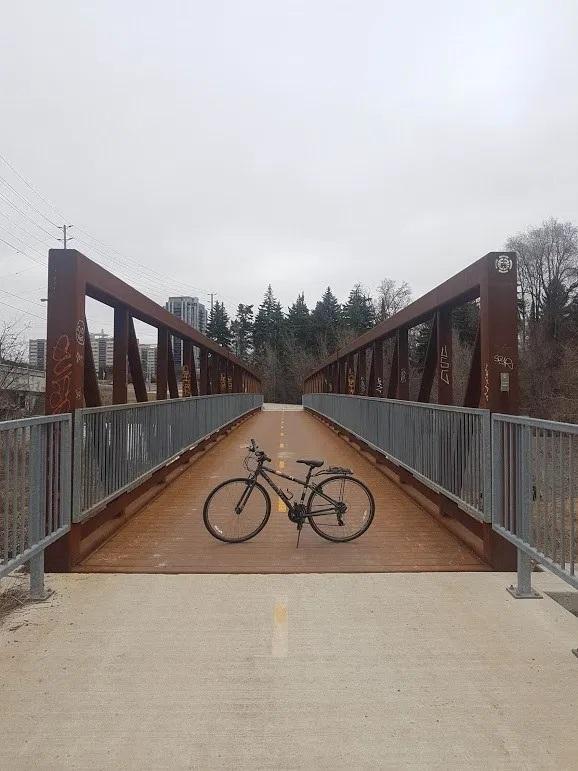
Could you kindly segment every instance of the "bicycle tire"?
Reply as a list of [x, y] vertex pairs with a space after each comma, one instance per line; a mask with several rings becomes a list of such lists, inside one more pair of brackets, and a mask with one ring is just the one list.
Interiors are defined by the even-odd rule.
[[[307, 511], [309, 523], [314, 531], [320, 536], [332, 542], [346, 542], [354, 540], [366, 532], [373, 520], [375, 512], [375, 504], [373, 496], [369, 488], [357, 478], [350, 476], [335, 475], [329, 477], [318, 485], [316, 490], [313, 491], [309, 497], [307, 504]], [[363, 523], [361, 527], [352, 534], [342, 537], [337, 537], [327, 532], [323, 529], [323, 524], [318, 525], [316, 522], [316, 517], [310, 515], [311, 510], [318, 490], [322, 490], [326, 485], [338, 481], [344, 485], [349, 482], [359, 486], [366, 494], [368, 499], [369, 511], [363, 513]], [[336, 527], [335, 532], [339, 532], [340, 526], [332, 523], [332, 527]], [[321, 521], [325, 519], [325, 516], [317, 518]], [[320, 501], [325, 501], [321, 497]], [[328, 491], [326, 494], [331, 496]]]
[[[266, 525], [271, 513], [271, 499], [266, 489], [258, 482], [251, 482], [246, 478], [232, 478], [221, 483], [212, 490], [205, 501], [203, 509], [203, 520], [206, 528], [213, 537], [221, 541], [228, 543], [239, 543], [247, 541], [256, 536]], [[250, 494], [252, 496], [256, 488], [264, 496], [265, 512], [261, 520], [256, 528], [247, 534], [241, 537], [233, 538], [229, 537], [210, 520], [210, 506], [216, 495], [227, 486], [232, 484], [245, 485], [251, 484], [253, 488]], [[238, 517], [243, 515], [236, 515], [234, 511], [230, 512]]]

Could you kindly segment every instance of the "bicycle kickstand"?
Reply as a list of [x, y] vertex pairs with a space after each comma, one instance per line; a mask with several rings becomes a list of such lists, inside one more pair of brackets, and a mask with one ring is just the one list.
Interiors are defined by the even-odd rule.
[[299, 547], [300, 537], [301, 531], [303, 527], [303, 521], [302, 523], [301, 521], [297, 523], [297, 527], [298, 533], [296, 548], [298, 549]]

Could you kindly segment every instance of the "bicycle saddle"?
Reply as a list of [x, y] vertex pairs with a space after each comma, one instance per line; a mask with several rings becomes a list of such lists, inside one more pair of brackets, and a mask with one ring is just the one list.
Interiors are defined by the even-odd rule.
[[323, 460], [298, 459], [295, 462], [307, 465], [313, 468], [317, 468], [323, 466], [324, 462]]

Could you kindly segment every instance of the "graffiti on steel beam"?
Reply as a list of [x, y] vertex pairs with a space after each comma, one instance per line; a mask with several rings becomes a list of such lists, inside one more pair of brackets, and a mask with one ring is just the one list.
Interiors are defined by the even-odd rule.
[[188, 365], [184, 364], [181, 371], [182, 387], [182, 393], [183, 397], [187, 397], [191, 396], [191, 377]]
[[407, 380], [407, 370], [404, 368], [403, 367], [400, 371], [400, 381], [401, 383], [405, 383]]
[[347, 380], [348, 382], [348, 393], [351, 395], [355, 394], [355, 376], [354, 371], [350, 369], [348, 372]]
[[440, 377], [442, 381], [448, 385], [450, 385], [450, 372], [451, 364], [449, 358], [447, 345], [442, 345], [440, 352]]
[[50, 382], [50, 390], [49, 405], [51, 410], [63, 412], [70, 411], [71, 407], [70, 397], [71, 379], [73, 365], [70, 338], [66, 335], [61, 335], [56, 342], [52, 351], [51, 356], [53, 364], [52, 373], [53, 376]]
[[84, 346], [85, 338], [85, 324], [83, 319], [80, 319], [77, 321], [75, 333], [76, 341], [79, 346]]
[[375, 390], [378, 396], [381, 396], [383, 391], [383, 383], [381, 377], [377, 377], [377, 381], [376, 383]]
[[499, 355], [498, 354], [494, 356], [494, 361], [500, 365], [508, 369], [513, 370], [514, 364], [512, 358], [507, 356]]
[[486, 361], [484, 368], [484, 384], [483, 391], [486, 402], [490, 401], [489, 400], [489, 393], [490, 389], [489, 384], [489, 367]]
[[362, 395], [365, 394], [366, 388], [365, 378], [363, 377], [361, 377], [360, 384], [360, 392]]

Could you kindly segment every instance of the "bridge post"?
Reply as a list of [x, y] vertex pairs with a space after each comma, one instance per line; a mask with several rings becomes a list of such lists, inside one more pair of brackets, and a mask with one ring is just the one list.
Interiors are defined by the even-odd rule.
[[450, 307], [446, 306], [437, 311], [436, 325], [437, 331], [437, 370], [438, 404], [453, 405], [453, 358], [452, 335], [452, 313]]
[[158, 327], [157, 340], [156, 383], [156, 396], [157, 400], [164, 400], [167, 398], [168, 376], [168, 353], [169, 339], [168, 330], [164, 327]]
[[79, 269], [75, 250], [51, 250], [49, 252], [48, 285], [46, 374], [46, 414], [56, 414], [70, 412], [84, 406], [84, 379], [86, 326], [85, 317], [85, 285]]
[[480, 406], [495, 412], [517, 414], [519, 410], [517, 309], [517, 268], [515, 252], [492, 252], [485, 256], [485, 264], [480, 286], [480, 339], [481, 383]]
[[200, 371], [199, 384], [200, 395], [207, 395], [209, 392], [209, 384], [208, 361], [208, 352], [206, 348], [202, 347], [200, 349], [200, 358], [199, 367]]
[[409, 363], [408, 340], [408, 327], [403, 327], [397, 331], [397, 374], [398, 380], [396, 398], [403, 400], [409, 400]]
[[126, 404], [128, 395], [127, 378], [128, 345], [129, 341], [129, 314], [126, 306], [114, 306], [113, 359], [113, 404]]

